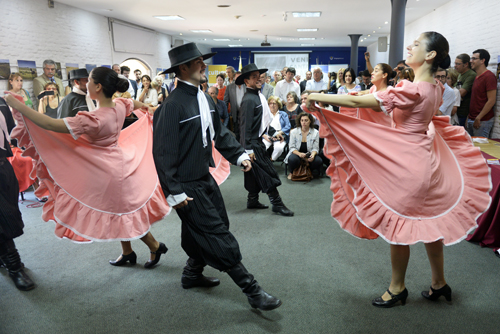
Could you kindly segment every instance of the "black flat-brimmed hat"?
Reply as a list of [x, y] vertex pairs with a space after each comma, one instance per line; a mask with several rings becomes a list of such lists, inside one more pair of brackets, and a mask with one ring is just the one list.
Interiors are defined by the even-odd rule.
[[72, 80], [84, 78], [88, 78], [89, 76], [89, 74], [86, 68], [83, 68], [79, 69], [71, 70], [69, 74], [69, 80]]
[[217, 53], [202, 54], [197, 47], [195, 43], [189, 43], [176, 47], [170, 50], [168, 54], [170, 59], [171, 67], [159, 74], [165, 74], [174, 72], [175, 68], [180, 65], [188, 62], [194, 59], [201, 57], [205, 60], [212, 57]]
[[247, 65], [242, 68], [241, 73], [235, 81], [236, 85], [240, 85], [244, 83], [244, 79], [248, 78], [251, 73], [257, 71], [261, 74], [266, 72], [269, 70], [267, 69], [258, 69], [258, 67], [253, 63]]

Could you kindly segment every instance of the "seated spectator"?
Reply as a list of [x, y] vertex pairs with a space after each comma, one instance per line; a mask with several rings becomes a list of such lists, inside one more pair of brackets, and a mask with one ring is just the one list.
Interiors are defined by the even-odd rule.
[[60, 97], [64, 97], [65, 90], [61, 79], [60, 79], [55, 76], [56, 72], [56, 65], [54, 61], [49, 59], [45, 59], [43, 63], [43, 71], [44, 73], [40, 76], [36, 77], [33, 81], [33, 85], [34, 99], [37, 99], [37, 97], [41, 92], [46, 83], [51, 82], [55, 82], [58, 86], [58, 90]]
[[344, 77], [344, 73], [346, 69], [344, 68], [340, 68], [337, 74], [337, 80], [335, 84], [337, 90], [344, 85], [345, 85]]
[[11, 92], [22, 96], [24, 100], [25, 105], [33, 109], [33, 103], [31, 99], [30, 94], [26, 90], [22, 88], [23, 84], [23, 79], [19, 73], [13, 73], [9, 76], [8, 83], [8, 90]]
[[317, 155], [319, 151], [319, 131], [314, 128], [315, 121], [311, 114], [302, 111], [297, 118], [297, 127], [290, 131], [289, 152], [284, 162], [288, 164], [291, 171], [288, 176], [289, 180], [294, 170], [300, 166], [301, 159], [308, 162], [313, 175], [319, 175], [320, 169], [322, 165], [322, 160]]
[[[337, 110], [334, 110], [333, 106], [330, 105], [319, 101], [317, 102], [320, 107], [331, 111], [335, 111]], [[318, 92], [321, 94], [328, 94], [330, 93], [326, 90], [322, 90]], [[338, 112], [338, 110], [336, 111]]]
[[335, 72], [332, 72], [328, 73], [329, 80], [328, 85], [328, 89], [329, 93], [336, 94], [337, 94], [337, 87], [336, 85], [337, 75]]
[[472, 86], [470, 106], [466, 125], [466, 129], [471, 136], [478, 136], [488, 138], [490, 137], [490, 133], [494, 123], [494, 106], [496, 102], [497, 84], [497, 80], [494, 73], [488, 70], [487, 67], [490, 59], [490, 55], [488, 51], [484, 49], [479, 49], [474, 51], [472, 56], [470, 57], [471, 69], [476, 72], [476, 77]]
[[48, 91], [53, 91], [55, 95], [47, 95], [43, 97], [39, 100], [38, 112], [45, 114], [50, 117], [56, 119], [57, 117], [57, 110], [59, 106], [61, 98], [58, 93], [58, 85], [52, 82], [48, 82], [44, 87], [43, 92]]
[[163, 82], [163, 78], [160, 76], [156, 76], [154, 81], [152, 83], [152, 87], [157, 90], [158, 96], [158, 103], [160, 104], [165, 100], [168, 95], [168, 93], [166, 87], [164, 87]]
[[354, 81], [355, 79], [355, 73], [353, 69], [351, 68], [347, 68], [343, 73], [343, 81], [345, 84], [340, 87], [337, 94], [343, 95], [351, 93], [353, 93], [361, 91], [361, 89], [360, 85], [356, 85]]
[[414, 72], [412, 68], [409, 67], [404, 69], [400, 72], [400, 81], [403, 80], [407, 80], [413, 82], [415, 76]]
[[223, 101], [218, 99], [218, 89], [215, 85], [209, 88], [207, 93], [211, 96], [213, 100], [216, 105], [222, 124], [227, 127], [229, 122], [229, 117], [228, 110], [226, 105]]
[[272, 134], [271, 131], [263, 135], [263, 142], [265, 145], [267, 150], [273, 145], [273, 151], [271, 155], [271, 160], [276, 161], [280, 157], [283, 152], [287, 142], [288, 142], [291, 128], [290, 122], [288, 116], [284, 111], [280, 110], [282, 107], [281, 101], [276, 96], [271, 96], [268, 100], [268, 104], [271, 112], [273, 116], [272, 121], [270, 125], [273, 130]]
[[299, 114], [303, 111], [302, 110], [300, 106], [297, 94], [293, 91], [291, 91], [287, 93], [286, 98], [286, 102], [283, 106], [283, 110], [288, 116], [292, 127], [295, 127], [295, 120], [298, 114]]
[[152, 107], [156, 107], [158, 104], [158, 95], [157, 90], [152, 88], [151, 85], [151, 78], [147, 75], [143, 75], [141, 79], [141, 83], [142, 85], [138, 90], [137, 94], [138, 96], [137, 100]]
[[459, 89], [456, 88], [459, 73], [454, 68], [450, 68], [448, 69], [447, 70], [447, 76], [446, 81], [448, 85], [448, 86], [452, 88], [455, 94], [455, 103], [451, 113], [452, 116], [450, 121], [452, 125], [460, 125], [457, 112], [461, 102], [461, 95]]
[[223, 101], [225, 92], [227, 86], [224, 85], [225, 81], [225, 76], [223, 73], [219, 73], [216, 78], [216, 82], [217, 81], [215, 86], [217, 87], [218, 91], [217, 99], [221, 101]]
[[[443, 98], [442, 96], [443, 101], [441, 105], [437, 111], [436, 110], [436, 115], [443, 115], [451, 117], [452, 109], [454, 108], [455, 100], [456, 98], [452, 88], [448, 86], [446, 82], [447, 73], [446, 69], [438, 68], [435, 74], [435, 78], [440, 81], [443, 85], [445, 89], [443, 93]], [[403, 72], [407, 70], [405, 69]]]
[[313, 78], [307, 81], [306, 86], [306, 90], [308, 90], [314, 92], [318, 92], [321, 90], [326, 90], [328, 87], [328, 83], [323, 80], [323, 73], [321, 67], [317, 67], [313, 69]]

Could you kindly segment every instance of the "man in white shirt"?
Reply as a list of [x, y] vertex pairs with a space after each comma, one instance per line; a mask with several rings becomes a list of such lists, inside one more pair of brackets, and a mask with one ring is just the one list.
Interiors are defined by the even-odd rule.
[[445, 115], [451, 117], [453, 108], [455, 108], [455, 94], [452, 88], [449, 87], [446, 82], [447, 73], [445, 69], [439, 68], [438, 69], [435, 76], [436, 80], [437, 79], [443, 84], [445, 89], [443, 93], [443, 102], [436, 113], [436, 115]]
[[278, 97], [283, 101], [286, 101], [286, 97], [287, 95], [290, 91], [294, 91], [298, 97], [299, 95], [300, 97], [300, 88], [299, 84], [294, 81], [293, 78], [294, 77], [296, 73], [295, 68], [291, 67], [287, 68], [286, 73], [284, 80], [279, 81], [276, 85], [274, 95]]
[[306, 90], [317, 92], [321, 90], [326, 90], [328, 85], [327, 86], [327, 82], [326, 82], [322, 79], [323, 75], [321, 68], [318, 67], [313, 69], [313, 79], [307, 81], [306, 88]]

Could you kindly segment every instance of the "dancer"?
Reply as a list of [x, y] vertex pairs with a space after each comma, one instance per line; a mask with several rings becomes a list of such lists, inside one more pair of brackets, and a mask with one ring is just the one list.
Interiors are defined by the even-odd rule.
[[[447, 68], [450, 64], [448, 41], [437, 32], [427, 32], [420, 35], [408, 48], [407, 64], [415, 71], [415, 82], [403, 81], [395, 88], [390, 87], [385, 91], [363, 96], [336, 96], [316, 94], [309, 95], [307, 103], [310, 110], [314, 111], [322, 123], [321, 130], [328, 143], [328, 153], [334, 157], [334, 162], [326, 172], [333, 178], [331, 188], [334, 194], [331, 212], [343, 229], [360, 238], [374, 239], [380, 236], [391, 244], [392, 279], [388, 290], [380, 297], [371, 302], [376, 307], [391, 307], [400, 301], [404, 305], [408, 296], [405, 281], [405, 275], [410, 253], [409, 245], [424, 241], [432, 272], [431, 288], [421, 293], [424, 298], [434, 301], [443, 296], [450, 302], [452, 292], [444, 277], [443, 245], [452, 245], [464, 239], [470, 231], [476, 227], [476, 218], [488, 208], [490, 200], [489, 193], [490, 188], [489, 171], [479, 149], [474, 147], [464, 129], [450, 125], [448, 116], [432, 117], [442, 101], [443, 85], [432, 77], [438, 67]], [[369, 108], [391, 114], [394, 125], [390, 127], [317, 109], [312, 104], [315, 100], [339, 106]]]
[[271, 310], [281, 306], [281, 301], [265, 292], [241, 262], [242, 258], [237, 240], [229, 231], [229, 222], [223, 199], [214, 178], [209, 174], [209, 166], [214, 166], [211, 156], [212, 146], [209, 142], [213, 139], [215, 146], [225, 158], [233, 164], [242, 166], [246, 173], [252, 168], [249, 157], [226, 127], [222, 125], [212, 98], [200, 90], [200, 81], [205, 78], [206, 65], [203, 60], [213, 57], [214, 53], [202, 54], [193, 42], [169, 50], [169, 56], [172, 66], [162, 73], [175, 73], [178, 80], [177, 87], [154, 114], [154, 129], [153, 154], [157, 171], [165, 195], [170, 206], [174, 207], [182, 222], [182, 247], [189, 257], [183, 272], [181, 282], [184, 289], [196, 287], [213, 287], [221, 284], [217, 278], [202, 276], [203, 269], [207, 265], [226, 272], [246, 295], [251, 306], [264, 310]]
[[56, 221], [56, 235], [61, 238], [68, 238], [77, 242], [121, 240], [122, 253], [116, 261], [110, 261], [111, 265], [120, 266], [128, 262], [135, 265], [137, 257], [129, 241], [140, 238], [149, 247], [151, 254], [144, 267], [152, 268], [167, 251], [167, 247], [155, 239], [149, 230], [152, 223], [162, 219], [169, 211], [158, 181], [151, 153], [152, 149], [151, 118], [146, 116], [120, 132], [125, 117], [135, 108], [148, 108], [143, 103], [127, 99], [110, 99], [116, 91], [125, 92], [129, 85], [128, 80], [122, 79], [111, 69], [100, 67], [92, 70], [88, 84], [89, 96], [98, 102], [99, 108], [92, 112], [81, 111], [76, 116], [63, 119], [54, 119], [34, 111], [20, 103], [13, 94], [6, 96], [7, 103], [14, 109], [22, 113], [23, 117], [14, 111], [18, 124], [12, 135], [18, 139], [19, 145], [26, 148], [25, 154], [36, 160], [37, 172], [41, 185], [37, 192], [47, 189], [51, 192], [43, 210], [43, 219]]
[[247, 208], [264, 209], [269, 207], [259, 202], [259, 193], [262, 191], [268, 195], [272, 206], [272, 211], [284, 216], [293, 216], [294, 212], [288, 209], [284, 204], [277, 189], [281, 182], [272, 162], [267, 156], [265, 146], [262, 141], [262, 135], [267, 131], [272, 120], [272, 115], [265, 97], [260, 91], [261, 85], [260, 74], [267, 72], [267, 69], [258, 69], [255, 64], [249, 64], [242, 68], [242, 73], [236, 80], [236, 85], [245, 84], [247, 88], [240, 107], [241, 112], [240, 127], [240, 142], [252, 160], [253, 166], [252, 171], [244, 175], [244, 184], [245, 188], [248, 192]]
[[23, 234], [23, 228], [24, 226], [18, 204], [19, 186], [13, 169], [7, 158], [13, 156], [10, 146], [10, 138], [9, 133], [16, 126], [10, 111], [4, 100], [0, 96], [0, 266], [5, 266], [16, 287], [20, 290], [25, 291], [31, 290], [35, 287], [34, 283], [24, 270], [18, 250], [17, 250], [13, 239]]

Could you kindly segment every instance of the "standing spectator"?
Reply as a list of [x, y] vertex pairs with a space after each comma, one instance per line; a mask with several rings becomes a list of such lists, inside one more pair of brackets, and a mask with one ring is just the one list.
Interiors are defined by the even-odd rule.
[[460, 106], [461, 102], [461, 98], [460, 91], [455, 87], [458, 79], [458, 73], [454, 68], [450, 68], [448, 69], [447, 70], [447, 83], [453, 90], [455, 94], [455, 103], [451, 113], [452, 117], [451, 120], [451, 124], [454, 125], [460, 125], [459, 122], [457, 112], [459, 106]]
[[159, 81], [153, 80], [151, 84], [152, 89], [156, 90], [158, 98], [158, 105], [162, 103], [164, 99], [165, 93], [166, 95], [166, 90], [162, 87], [160, 86], [162, 85], [157, 82]]
[[156, 90], [151, 88], [151, 78], [147, 75], [143, 75], [141, 80], [142, 84], [142, 87], [140, 87], [137, 94], [138, 96], [137, 100], [151, 107], [156, 107], [158, 104], [158, 94]]
[[[164, 74], [160, 75], [157, 75], [154, 79], [154, 81], [158, 84], [159, 88], [157, 90], [158, 94], [158, 98], [159, 104], [164, 101], [169, 94], [166, 86], [164, 83]], [[162, 96], [160, 97], [160, 92]]]
[[415, 77], [415, 75], [413, 69], [408, 67], [408, 68], [403, 69], [400, 73], [400, 80], [407, 80], [413, 82]]
[[260, 90], [266, 99], [267, 101], [272, 95], [273, 97], [274, 89], [274, 88], [268, 84], [266, 82], [266, 73], [262, 73], [260, 76], [260, 80], [262, 84], [261, 90]]
[[335, 85], [337, 89], [337, 90], [345, 84], [344, 78], [344, 74], [345, 68], [341, 68], [338, 70], [337, 77], [337, 81]]
[[374, 70], [373, 66], [371, 65], [370, 58], [370, 54], [369, 52], [365, 52], [364, 54], [366, 63], [366, 69], [370, 72], [368, 73], [372, 73]]
[[494, 121], [494, 106], [496, 101], [497, 83], [495, 75], [487, 69], [488, 64], [490, 59], [490, 55], [488, 51], [484, 49], [478, 49], [473, 52], [471, 59], [471, 68], [477, 73], [472, 87], [470, 108], [467, 123], [467, 131], [472, 136], [479, 136], [489, 138]]
[[301, 81], [299, 85], [301, 94], [302, 94], [303, 91], [307, 89], [306, 88], [307, 81], [311, 80], [312, 76], [312, 72], [311, 71], [307, 71], [305, 80]]
[[19, 73], [13, 73], [9, 76], [8, 85], [8, 89], [9, 91], [22, 96], [24, 101], [25, 105], [33, 109], [33, 103], [29, 94], [26, 90], [22, 88], [23, 84], [23, 79]]
[[214, 85], [209, 88], [208, 89], [207, 93], [211, 96], [215, 104], [219, 114], [222, 124], [227, 127], [229, 122], [229, 117], [228, 110], [226, 104], [222, 101], [218, 99], [218, 87]]
[[405, 60], [402, 60], [398, 62], [396, 68], [395, 66], [394, 70], [396, 73], [395, 82], [398, 83], [403, 79], [401, 75], [401, 71], [408, 67], [406, 64]]
[[297, 74], [294, 78], [294, 81], [298, 83], [300, 87], [300, 82], [301, 76]]
[[169, 86], [169, 93], [171, 93], [177, 86], [177, 84], [178, 80], [176, 76], [174, 79], [175, 80], [172, 80]]
[[283, 77], [284, 79], [288, 70], [288, 67], [284, 67], [281, 72], [282, 79]]
[[227, 86], [230, 84], [234, 83], [235, 79], [235, 71], [234, 67], [230, 66], [227, 66], [226, 69], [226, 76], [225, 80], [224, 85]]
[[130, 72], [130, 68], [127, 66], [122, 66], [121, 68], [120, 66], [121, 75], [126, 78], [129, 82], [129, 87], [127, 91], [131, 96], [134, 99], [136, 99], [137, 94], [137, 90], [138, 90], [136, 81], [129, 78]]
[[137, 69], [134, 72], [134, 74], [136, 78], [135, 80], [137, 85], [137, 88], [140, 89], [142, 88], [142, 74], [141, 70]]
[[200, 90], [201, 88], [202, 92], [205, 92], [206, 94], [208, 87], [208, 80], [205, 78], [200, 81]]
[[121, 72], [121, 68], [119, 64], [113, 64], [112, 66], [112, 70], [118, 74], [122, 74]]
[[476, 73], [470, 69], [470, 59], [469, 55], [465, 54], [461, 54], [456, 57], [455, 64], [455, 69], [459, 72], [458, 81], [456, 86], [458, 90], [459, 89], [462, 99], [460, 106], [457, 111], [459, 122], [460, 125], [465, 127], [467, 118], [469, 113], [469, 109], [471, 101], [471, 94], [472, 86], [476, 76]]
[[368, 70], [364, 70], [362, 73], [362, 81], [360, 85], [362, 91], [365, 90], [369, 90], [373, 85], [371, 82], [371, 75], [369, 71]]
[[289, 67], [286, 71], [285, 79], [276, 84], [275, 91], [274, 95], [278, 97], [282, 100], [286, 100], [286, 97], [289, 91], [294, 91], [297, 96], [300, 95], [300, 88], [299, 86], [293, 79], [296, 73], [295, 68], [291, 67]]
[[57, 118], [57, 110], [60, 103], [60, 97], [58, 93], [58, 87], [55, 83], [49, 82], [44, 86], [44, 91], [54, 91], [54, 95], [49, 95], [45, 96], [40, 99], [39, 104], [38, 110], [39, 112], [48, 116], [52, 118]]
[[282, 77], [280, 72], [279, 71], [275, 71], [273, 75], [274, 79], [274, 81], [270, 84], [274, 87], [276, 87], [277, 83], [282, 80]]
[[441, 68], [438, 68], [435, 74], [435, 78], [441, 82], [444, 86], [443, 98], [443, 102], [439, 108], [436, 112], [436, 115], [440, 115], [451, 116], [452, 112], [455, 102], [455, 95], [452, 88], [447, 85], [446, 80], [447, 75], [447, 71]]
[[308, 80], [306, 85], [306, 89], [310, 91], [317, 92], [321, 90], [325, 90], [328, 88], [328, 84], [322, 79], [323, 77], [323, 73], [321, 69], [322, 68], [317, 67], [313, 69], [313, 79]]
[[72, 92], [63, 98], [60, 103], [57, 112], [57, 118], [74, 117], [80, 111], [91, 111], [95, 110], [95, 105], [91, 98], [87, 95], [88, 71], [84, 68], [81, 69], [71, 70], [69, 76], [72, 88]]
[[[234, 82], [227, 86], [223, 101], [225, 102], [228, 107], [229, 112], [233, 122], [233, 128], [230, 130], [234, 131], [237, 140], [239, 141], [240, 128], [239, 127], [239, 112], [241, 104], [242, 99], [246, 91], [246, 87], [244, 84], [238, 85]], [[241, 72], [236, 72], [234, 81], [235, 81]]]
[[[217, 100], [223, 101], [225, 93], [227, 86], [225, 86], [225, 76], [223, 73], [219, 73], [216, 78], [216, 86], [218, 90]], [[227, 105], [226, 108], [227, 110]]]
[[343, 73], [343, 81], [346, 83], [338, 89], [338, 94], [345, 95], [353, 92], [357, 92], [361, 91], [361, 87], [354, 82], [355, 74], [354, 70], [351, 68], [347, 68]]
[[54, 82], [58, 85], [58, 89], [60, 96], [64, 96], [64, 87], [62, 82], [60, 78], [55, 77], [56, 69], [56, 63], [52, 60], [48, 59], [43, 61], [43, 71], [44, 73], [40, 76], [36, 77], [33, 81], [33, 86], [34, 98], [36, 99], [43, 89], [46, 83], [50, 82]]

